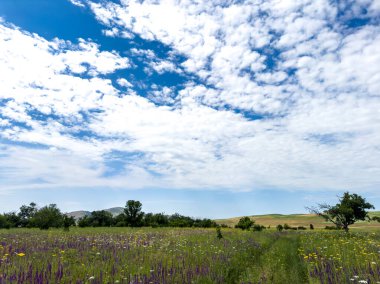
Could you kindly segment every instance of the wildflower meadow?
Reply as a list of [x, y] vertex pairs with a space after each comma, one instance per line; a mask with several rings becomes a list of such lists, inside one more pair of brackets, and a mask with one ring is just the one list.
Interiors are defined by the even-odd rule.
[[69, 232], [58, 229], [51, 229], [47, 231], [35, 229], [20, 229], [0, 230], [0, 283], [129, 283], [290, 283], [380, 283], [380, 233], [360, 231], [345, 233], [341, 231], [330, 232], [325, 230], [282, 232], [271, 230], [256, 232], [227, 228], [221, 230], [222, 238], [215, 229], [183, 228], [73, 228]]

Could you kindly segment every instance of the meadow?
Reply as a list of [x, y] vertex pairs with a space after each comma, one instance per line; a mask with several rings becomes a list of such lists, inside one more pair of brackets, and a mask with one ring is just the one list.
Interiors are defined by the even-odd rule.
[[256, 232], [222, 228], [223, 239], [217, 239], [215, 229], [175, 228], [75, 228], [67, 232], [57, 229], [45, 231], [36, 229], [20, 229], [0, 230], [0, 283], [148, 283], [309, 283], [380, 283], [380, 233], [373, 231], [353, 231], [348, 234], [340, 231], [315, 230], [278, 232], [271, 230]]

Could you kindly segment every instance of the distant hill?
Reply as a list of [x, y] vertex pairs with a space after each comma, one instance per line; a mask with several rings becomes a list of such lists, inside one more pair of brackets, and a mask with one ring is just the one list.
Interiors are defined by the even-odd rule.
[[[87, 211], [81, 210], [79, 211], [75, 211], [67, 213], [66, 214], [67, 216], [74, 217], [75, 220], [77, 220], [85, 216], [87, 216], [91, 214], [91, 211]], [[124, 208], [122, 207], [115, 207], [107, 209], [102, 209], [104, 210], [111, 213], [114, 216], [116, 216], [123, 212]]]
[[[322, 228], [333, 225], [333, 224], [329, 222], [325, 222], [324, 219], [314, 214], [291, 214], [287, 215], [279, 214], [269, 214], [265, 215], [256, 215], [248, 216], [258, 224], [268, 227], [268, 226], [275, 227], [279, 224], [283, 225], [286, 223], [291, 226], [295, 227], [302, 226], [309, 228], [309, 225], [312, 224], [316, 228]], [[219, 224], [225, 224], [231, 227], [237, 224], [241, 217], [234, 217], [232, 218], [224, 219], [220, 219], [214, 220]], [[371, 227], [380, 228], [380, 222], [373, 222], [361, 221], [351, 226], [352, 228], [359, 227]], [[380, 216], [380, 211], [373, 211], [368, 215], [373, 216]]]

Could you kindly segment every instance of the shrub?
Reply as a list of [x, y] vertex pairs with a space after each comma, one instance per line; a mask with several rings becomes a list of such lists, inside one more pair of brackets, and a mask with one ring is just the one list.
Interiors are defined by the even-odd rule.
[[243, 230], [248, 230], [253, 226], [254, 222], [250, 218], [246, 216], [247, 217], [242, 217], [239, 221], [237, 225], [235, 225], [235, 228], [239, 228]]
[[254, 224], [252, 228], [253, 228], [253, 231], [263, 231], [261, 230], [266, 229], [266, 227], [261, 225], [255, 224]]
[[224, 238], [223, 237], [221, 231], [221, 226], [217, 226], [216, 229], [217, 238], [220, 239]]
[[281, 224], [277, 225], [276, 229], [277, 227], [277, 231], [281, 232], [281, 230], [282, 232], [284, 228], [283, 227]]

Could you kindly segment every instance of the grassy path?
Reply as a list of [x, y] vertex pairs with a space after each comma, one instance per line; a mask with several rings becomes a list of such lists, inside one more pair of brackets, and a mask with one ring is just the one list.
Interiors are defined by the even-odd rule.
[[273, 284], [280, 283], [291, 283], [298, 284], [309, 283], [308, 273], [305, 265], [299, 257], [298, 254], [298, 250], [300, 243], [299, 235], [295, 234], [284, 234], [271, 243], [264, 244], [263, 251], [256, 259], [252, 266], [248, 269], [246, 274], [241, 281], [243, 283], [269, 283]]

